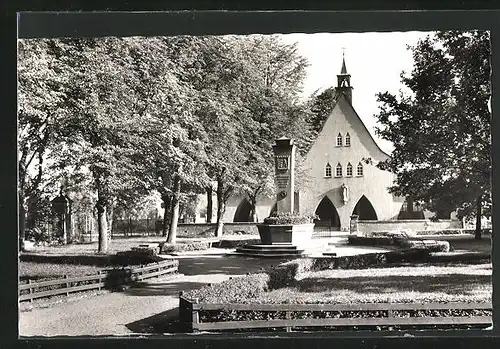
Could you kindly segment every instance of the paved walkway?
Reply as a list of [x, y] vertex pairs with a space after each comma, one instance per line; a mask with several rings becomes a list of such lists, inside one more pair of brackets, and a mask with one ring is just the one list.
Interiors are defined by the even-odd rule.
[[179, 276], [156, 279], [150, 279], [131, 288], [118, 292], [106, 293], [90, 297], [71, 300], [45, 308], [35, 308], [20, 313], [20, 336], [54, 336], [63, 335], [67, 336], [88, 335], [123, 335], [135, 333], [159, 333], [175, 331], [175, 322], [178, 312], [178, 291], [198, 288], [208, 283], [222, 282], [232, 276], [244, 275], [282, 262], [278, 260], [259, 259], [240, 257], [227, 257], [222, 255], [188, 256], [179, 257]]
[[[192, 252], [176, 257], [179, 261], [179, 276], [156, 279], [149, 279], [145, 282], [119, 292], [107, 292], [99, 295], [70, 300], [44, 308], [35, 308], [20, 313], [20, 336], [51, 336], [64, 335], [68, 336], [87, 335], [125, 335], [135, 333], [158, 333], [175, 332], [175, 322], [178, 312], [178, 291], [198, 288], [208, 283], [222, 282], [230, 277], [257, 272], [261, 269], [284, 262], [277, 259], [261, 259], [248, 257], [224, 255], [227, 250], [216, 251], [211, 250], [204, 252]], [[343, 246], [342, 238], [316, 241], [311, 247], [311, 251], [322, 248], [329, 242], [338, 245], [334, 247], [330, 246], [330, 250], [335, 251], [340, 255], [346, 255], [379, 251], [383, 249], [372, 248], [368, 249], [356, 247]]]

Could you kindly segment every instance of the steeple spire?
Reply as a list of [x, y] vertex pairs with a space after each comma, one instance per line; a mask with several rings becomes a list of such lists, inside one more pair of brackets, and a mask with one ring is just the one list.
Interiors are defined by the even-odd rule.
[[343, 49], [342, 58], [342, 63], [341, 72], [337, 76], [338, 86], [337, 84], [336, 90], [337, 94], [344, 94], [350, 103], [352, 103], [352, 88], [350, 82], [350, 78], [351, 76], [347, 72], [345, 61], [345, 48], [341, 48]]
[[343, 46], [342, 50], [343, 48], [343, 54], [342, 52], [343, 58], [342, 66], [341, 70], [341, 74], [347, 74], [347, 71], [345, 63], [345, 49]]

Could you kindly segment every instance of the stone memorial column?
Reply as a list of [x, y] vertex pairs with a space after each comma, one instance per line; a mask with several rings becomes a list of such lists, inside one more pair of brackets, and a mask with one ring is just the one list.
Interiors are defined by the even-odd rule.
[[273, 147], [275, 158], [275, 176], [277, 187], [277, 212], [289, 213], [293, 213], [294, 207], [294, 181], [295, 159], [295, 155], [296, 147], [293, 140], [284, 137], [276, 140], [276, 144]]

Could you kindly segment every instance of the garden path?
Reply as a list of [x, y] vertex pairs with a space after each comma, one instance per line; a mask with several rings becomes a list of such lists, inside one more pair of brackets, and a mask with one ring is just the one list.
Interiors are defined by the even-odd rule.
[[95, 296], [70, 300], [62, 303], [43, 308], [39, 307], [34, 307], [20, 313], [19, 326], [21, 336], [73, 336], [96, 335], [124, 335], [136, 333], [153, 333], [176, 332], [170, 327], [174, 326], [178, 311], [178, 297], [179, 291], [197, 288], [209, 283], [221, 282], [231, 277], [259, 271], [262, 268], [280, 263], [280, 260], [266, 260], [216, 255], [195, 256], [189, 255], [179, 258], [179, 276], [151, 279], [119, 292], [108, 292]]

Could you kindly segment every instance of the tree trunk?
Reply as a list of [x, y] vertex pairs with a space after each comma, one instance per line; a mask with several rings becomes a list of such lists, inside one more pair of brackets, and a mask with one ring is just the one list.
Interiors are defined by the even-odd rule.
[[164, 206], [164, 211], [162, 229], [162, 237], [167, 237], [167, 231], [168, 223], [167, 225], [169, 215], [171, 210], [170, 211], [171, 201], [171, 196], [169, 195], [164, 195], [163, 194], [162, 199]]
[[180, 194], [181, 180], [177, 175], [174, 180], [174, 184], [171, 203], [172, 207], [171, 217], [170, 224], [170, 230], [168, 235], [167, 242], [170, 243], [175, 244], [176, 242], [177, 226], [179, 217], [180, 199]]
[[482, 197], [483, 196], [479, 195], [476, 200], [476, 217], [475, 234], [475, 238], [476, 240], [480, 240], [481, 238], [481, 227], [482, 203]]
[[226, 207], [225, 202], [224, 194], [223, 185], [222, 181], [218, 181], [217, 186], [216, 194], [217, 198], [217, 217], [215, 235], [217, 237], [221, 237], [223, 233], [223, 225], [222, 218], [225, 212]]
[[249, 200], [251, 206], [249, 214], [249, 221], [252, 222], [257, 222], [258, 220], [256, 209], [256, 197], [250, 195]]
[[101, 197], [99, 197], [96, 204], [98, 219], [98, 253], [106, 253], [108, 248], [108, 232], [106, 212], [106, 205], [105, 200]]
[[210, 186], [206, 188], [207, 198], [207, 208], [206, 219], [206, 223], [210, 223], [212, 222], [213, 206], [213, 197], [212, 199], [213, 188]]
[[108, 241], [111, 241], [113, 232], [114, 211], [114, 205], [110, 204], [112, 205], [109, 205], [109, 210], [108, 208], [106, 216], [107, 220], [108, 234], [107, 239], [108, 237]]

